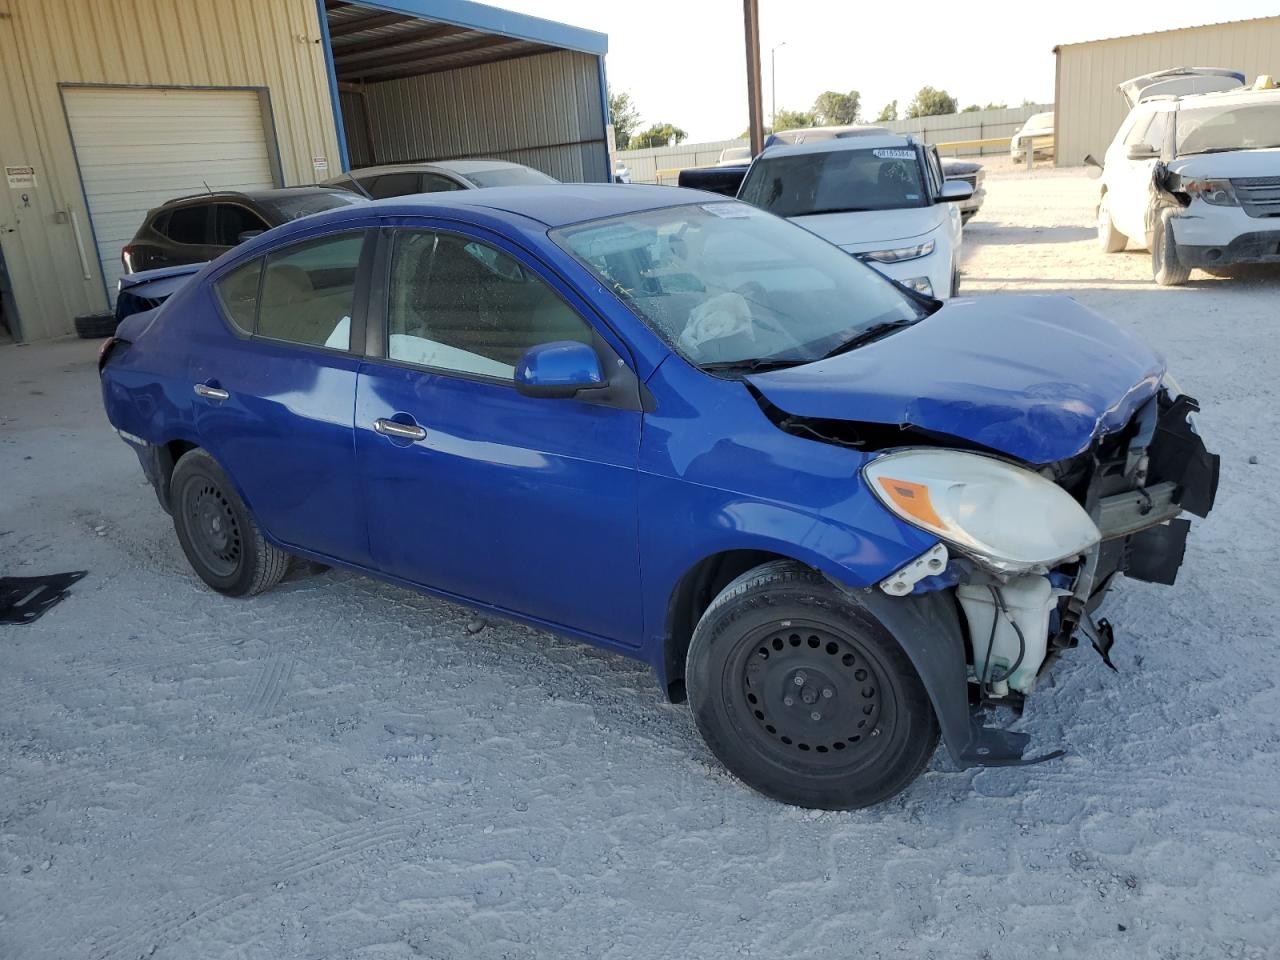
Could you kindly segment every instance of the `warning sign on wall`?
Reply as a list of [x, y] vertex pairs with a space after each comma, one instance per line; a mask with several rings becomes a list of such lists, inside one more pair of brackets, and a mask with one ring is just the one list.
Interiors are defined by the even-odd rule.
[[30, 166], [5, 166], [5, 172], [7, 181], [10, 189], [27, 189], [36, 187], [35, 167]]

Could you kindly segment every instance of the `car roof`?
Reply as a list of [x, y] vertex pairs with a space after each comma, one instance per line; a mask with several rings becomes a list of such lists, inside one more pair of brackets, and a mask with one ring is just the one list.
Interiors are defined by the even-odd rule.
[[860, 150], [897, 147], [913, 147], [917, 144], [909, 135], [891, 134], [867, 134], [854, 137], [821, 140], [797, 144], [777, 143], [768, 147], [760, 156], [765, 157]]
[[560, 184], [556, 183], [431, 193], [388, 198], [353, 207], [340, 208], [315, 214], [282, 228], [290, 233], [332, 220], [337, 221], [371, 214], [446, 217], [462, 213], [495, 216], [502, 219], [513, 215], [552, 228], [631, 213], [698, 203], [736, 203], [722, 195], [667, 186], [615, 184]]
[[462, 175], [490, 170], [517, 168], [528, 169], [525, 165], [510, 161], [493, 159], [461, 159], [457, 160], [428, 161], [388, 164], [352, 169], [338, 178], [350, 176], [367, 176], [387, 173], [444, 171]]
[[1280, 88], [1243, 88], [1234, 90], [1189, 94], [1176, 98], [1179, 108], [1194, 107], [1222, 104], [1223, 105], [1274, 102], [1280, 103]]
[[231, 190], [212, 191], [187, 195], [165, 201], [158, 209], [182, 203], [204, 200], [248, 200], [253, 202], [268, 201], [297, 196], [330, 195], [340, 192], [339, 188], [328, 185], [308, 185], [304, 186], [237, 191]]

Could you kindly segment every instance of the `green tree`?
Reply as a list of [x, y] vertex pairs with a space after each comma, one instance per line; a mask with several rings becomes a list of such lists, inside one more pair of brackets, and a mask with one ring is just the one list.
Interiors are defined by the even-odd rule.
[[979, 112], [984, 109], [980, 105], [976, 104], [970, 104], [962, 109], [960, 112], [963, 113], [975, 112]]
[[796, 128], [811, 127], [816, 125], [815, 117], [812, 112], [783, 109], [777, 111], [772, 129], [778, 132]]
[[877, 122], [895, 121], [898, 119], [897, 100], [893, 100], [882, 108], [876, 118]]
[[929, 116], [952, 114], [957, 113], [957, 101], [944, 90], [936, 89], [930, 86], [924, 86], [919, 91], [909, 106], [906, 113], [906, 118], [917, 118]]
[[631, 149], [640, 149], [667, 146], [673, 142], [677, 144], [688, 138], [687, 132], [669, 123], [654, 123], [647, 129], [632, 136], [630, 143]]
[[854, 90], [846, 93], [827, 91], [818, 96], [811, 109], [817, 125], [829, 126], [854, 124], [858, 122], [860, 114], [860, 93]]
[[619, 150], [627, 149], [634, 133], [641, 123], [640, 114], [627, 92], [615, 93], [609, 88], [608, 100], [610, 119], [614, 127], [616, 145]]

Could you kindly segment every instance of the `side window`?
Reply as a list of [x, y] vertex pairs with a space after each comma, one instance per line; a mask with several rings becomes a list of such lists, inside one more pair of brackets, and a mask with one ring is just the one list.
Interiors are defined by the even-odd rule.
[[930, 147], [925, 151], [931, 192], [935, 198], [940, 196], [944, 180], [941, 164], [935, 147]]
[[1139, 143], [1145, 142], [1145, 135], [1152, 122], [1154, 115], [1148, 114], [1137, 119], [1126, 135], [1123, 142], [1126, 147]]
[[207, 243], [207, 227], [209, 208], [208, 203], [176, 208], [171, 211], [164, 232], [167, 237], [176, 243], [194, 245]]
[[263, 278], [255, 333], [260, 336], [297, 343], [343, 350], [349, 350], [356, 279], [364, 241], [363, 231], [320, 238], [294, 245], [268, 255]]
[[403, 172], [399, 173], [383, 174], [365, 182], [366, 188], [373, 199], [380, 199], [415, 194], [421, 191], [420, 182], [420, 175], [416, 172]]
[[236, 327], [246, 334], [251, 334], [254, 329], [262, 264], [262, 258], [256, 258], [250, 262], [240, 265], [218, 280], [215, 285], [218, 297], [226, 313]]
[[563, 340], [592, 343], [593, 330], [553, 289], [508, 254], [492, 246], [451, 234], [403, 231], [396, 235], [392, 257], [388, 322], [388, 356], [392, 359], [463, 374], [513, 379], [515, 365], [526, 350], [538, 344]]
[[422, 192], [444, 192], [464, 189], [462, 185], [448, 177], [433, 173], [424, 173], [423, 178]]
[[1170, 114], [1166, 111], [1155, 113], [1142, 141], [1157, 152], [1163, 152], [1169, 121]]
[[214, 227], [212, 243], [222, 246], [234, 246], [240, 243], [240, 234], [250, 231], [265, 231], [270, 227], [255, 213], [247, 208], [234, 204], [217, 204], [214, 208]]

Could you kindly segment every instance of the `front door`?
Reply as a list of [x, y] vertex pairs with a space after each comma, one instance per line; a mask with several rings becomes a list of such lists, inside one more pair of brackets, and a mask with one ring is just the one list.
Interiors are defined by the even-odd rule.
[[638, 405], [527, 397], [516, 391], [512, 374], [523, 351], [538, 343], [573, 339], [595, 344], [607, 369], [618, 369], [619, 355], [593, 325], [585, 305], [520, 251], [496, 238], [407, 227], [388, 235], [390, 262], [382, 359], [370, 358], [361, 366], [356, 405], [356, 440], [375, 566], [396, 577], [625, 645], [636, 644], [641, 634], [637, 545], [637, 461], [641, 422]]

